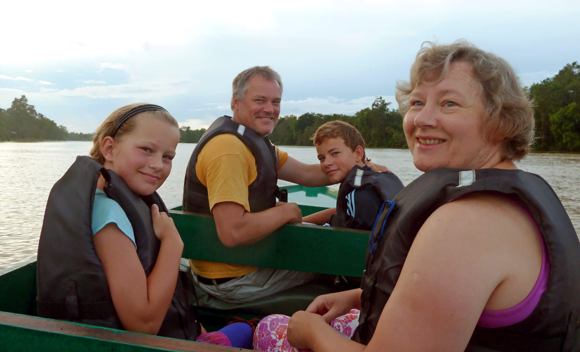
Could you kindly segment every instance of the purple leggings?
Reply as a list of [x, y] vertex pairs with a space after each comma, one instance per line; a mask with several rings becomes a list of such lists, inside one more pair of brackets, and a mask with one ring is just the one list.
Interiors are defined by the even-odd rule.
[[199, 335], [196, 339], [196, 342], [206, 343], [225, 346], [249, 349], [252, 349], [252, 327], [248, 324], [240, 322], [228, 325], [216, 332], [211, 332]]

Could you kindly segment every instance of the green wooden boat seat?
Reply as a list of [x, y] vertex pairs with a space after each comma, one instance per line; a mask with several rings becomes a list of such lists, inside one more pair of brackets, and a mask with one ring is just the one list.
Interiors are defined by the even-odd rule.
[[[300, 224], [284, 226], [263, 240], [250, 245], [231, 248], [226, 247], [219, 241], [215, 227], [215, 222], [211, 216], [172, 210], [170, 214], [184, 241], [183, 257], [196, 259], [317, 273], [328, 275], [328, 279], [300, 286], [254, 301], [242, 304], [233, 304], [216, 299], [197, 288], [196, 292], [201, 313], [205, 316], [217, 317], [238, 316], [246, 318], [259, 317], [275, 313], [291, 315], [298, 310], [304, 310], [318, 295], [358, 287], [358, 283], [353, 281], [350, 285], [335, 285], [333, 278], [339, 276], [360, 278], [364, 269], [365, 252], [369, 236], [368, 232]], [[317, 211], [322, 208], [310, 207], [309, 211]]]

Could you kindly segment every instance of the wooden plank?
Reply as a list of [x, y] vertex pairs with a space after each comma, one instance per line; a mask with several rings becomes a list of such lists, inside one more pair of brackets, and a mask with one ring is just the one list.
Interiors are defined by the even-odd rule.
[[345, 229], [307, 225], [285, 225], [266, 238], [254, 244], [229, 248], [225, 247], [218, 239], [214, 220], [211, 216], [172, 210], [170, 214], [184, 242], [184, 248], [183, 257], [205, 260], [257, 266], [355, 277], [361, 277], [365, 264], [365, 256], [370, 232]]
[[75, 352], [110, 351], [127, 352], [158, 351], [226, 352], [244, 351], [241, 349], [193, 342], [124, 331], [90, 326], [86, 325], [9, 313], [0, 312], [0, 351], [29, 351], [60, 352], [71, 351]]

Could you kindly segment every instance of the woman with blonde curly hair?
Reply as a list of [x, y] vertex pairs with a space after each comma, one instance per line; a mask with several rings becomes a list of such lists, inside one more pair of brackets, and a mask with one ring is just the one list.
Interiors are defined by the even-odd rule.
[[[361, 288], [319, 297], [303, 312], [296, 312], [289, 322], [286, 341], [269, 344], [269, 351], [299, 349], [324, 351], [580, 351], [580, 243], [566, 212], [553, 190], [541, 177], [517, 169], [514, 161], [522, 159], [529, 152], [533, 137], [534, 123], [531, 103], [524, 93], [512, 68], [503, 60], [462, 40], [449, 45], [428, 43], [421, 48], [411, 69], [411, 81], [398, 84], [397, 99], [404, 118], [403, 126], [415, 166], [425, 173], [401, 191], [379, 216], [371, 235]], [[359, 325], [351, 339], [345, 338], [328, 324], [336, 325], [348, 311], [350, 315], [360, 310]], [[263, 336], [254, 336], [255, 343], [270, 336], [257, 326]]]

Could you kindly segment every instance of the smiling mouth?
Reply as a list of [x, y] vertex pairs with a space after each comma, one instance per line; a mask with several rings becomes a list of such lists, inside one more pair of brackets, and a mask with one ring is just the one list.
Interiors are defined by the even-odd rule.
[[142, 175], [149, 180], [155, 182], [159, 180], [161, 178], [150, 174], [149, 174], [141, 172]]
[[445, 140], [439, 139], [431, 139], [417, 138], [419, 142], [419, 143], [429, 145], [433, 145], [440, 144], [444, 142], [445, 142]]

